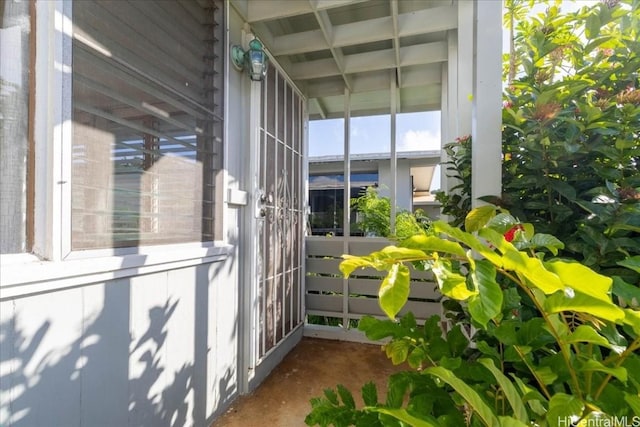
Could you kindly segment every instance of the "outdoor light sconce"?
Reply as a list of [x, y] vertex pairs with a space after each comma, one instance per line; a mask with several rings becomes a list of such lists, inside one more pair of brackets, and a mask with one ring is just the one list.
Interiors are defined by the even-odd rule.
[[235, 45], [231, 47], [231, 58], [235, 68], [241, 71], [246, 68], [249, 76], [252, 81], [262, 81], [266, 75], [268, 66], [268, 58], [263, 48], [263, 44], [257, 39], [255, 38], [249, 42], [249, 48], [245, 51], [241, 46]]

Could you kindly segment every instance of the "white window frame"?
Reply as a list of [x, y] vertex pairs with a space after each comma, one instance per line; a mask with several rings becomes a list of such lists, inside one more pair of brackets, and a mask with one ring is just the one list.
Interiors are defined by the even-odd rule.
[[[216, 203], [223, 206], [217, 226], [216, 241], [180, 243], [161, 245], [75, 251], [71, 250], [71, 220], [72, 112], [72, 2], [63, 0], [36, 1], [35, 9], [36, 59], [32, 67], [35, 71], [35, 98], [34, 127], [35, 150], [34, 193], [34, 229], [33, 254], [0, 254], [0, 299], [10, 298], [26, 294], [159, 271], [225, 260], [234, 248], [226, 239], [224, 199], [228, 181], [226, 177], [227, 159], [223, 152], [222, 172], [225, 177], [216, 181], [222, 186], [216, 192]], [[225, 65], [224, 86], [228, 87], [227, 63]], [[228, 96], [225, 92], [224, 111], [227, 111]], [[223, 135], [226, 135], [228, 125], [225, 119]], [[227, 58], [226, 45], [222, 57]], [[228, 15], [228, 7], [225, 11], [225, 23]]]

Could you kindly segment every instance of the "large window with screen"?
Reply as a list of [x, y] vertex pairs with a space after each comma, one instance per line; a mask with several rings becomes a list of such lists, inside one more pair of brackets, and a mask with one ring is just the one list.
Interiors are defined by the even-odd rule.
[[223, 2], [218, 0], [134, 1], [73, 1], [72, 99], [73, 110], [71, 242], [73, 250], [126, 247], [145, 245], [215, 240], [216, 178], [222, 166], [224, 54]]

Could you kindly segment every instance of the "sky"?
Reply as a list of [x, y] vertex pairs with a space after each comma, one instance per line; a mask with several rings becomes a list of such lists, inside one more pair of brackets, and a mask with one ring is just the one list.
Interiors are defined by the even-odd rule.
[[[434, 112], [406, 113], [396, 115], [396, 146], [398, 151], [436, 150], [440, 148], [440, 111]], [[351, 154], [358, 154], [382, 152], [390, 152], [390, 115], [385, 115], [365, 117], [356, 117], [351, 119], [351, 125], [350, 148]], [[309, 157], [331, 155], [344, 155], [344, 119], [339, 119], [309, 121]]]
[[[398, 151], [430, 150], [436, 150], [440, 148], [440, 111], [435, 112], [407, 113], [397, 115], [396, 128], [396, 142]], [[390, 117], [385, 115], [351, 119], [351, 154], [390, 152]], [[343, 155], [344, 134], [343, 119], [309, 121], [309, 157], [331, 155]], [[593, 0], [579, 0], [575, 1], [564, 1], [562, 8], [565, 12], [574, 11], [583, 6], [597, 3]], [[544, 10], [544, 4], [538, 4], [532, 9], [531, 13], [538, 13]], [[503, 51], [509, 50], [506, 32], [503, 38]]]

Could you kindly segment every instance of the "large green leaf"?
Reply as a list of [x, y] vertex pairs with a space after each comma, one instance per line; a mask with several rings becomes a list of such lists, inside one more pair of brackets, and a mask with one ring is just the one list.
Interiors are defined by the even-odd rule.
[[485, 327], [489, 321], [499, 315], [502, 311], [503, 295], [502, 291], [496, 280], [496, 269], [491, 263], [485, 260], [480, 260], [475, 262], [475, 267], [471, 272], [471, 277], [478, 294], [470, 298], [468, 304], [468, 308], [471, 315], [475, 320]]
[[414, 249], [426, 252], [438, 252], [447, 253], [460, 256], [465, 257], [465, 251], [459, 243], [445, 240], [435, 236], [417, 235], [409, 238], [402, 242], [400, 246], [407, 248]]
[[[505, 239], [504, 234], [499, 232], [495, 229], [491, 228], [485, 228], [480, 230], [478, 234], [481, 237], [487, 240], [489, 243], [500, 251], [500, 253], [505, 254], [511, 252], [517, 253], [517, 248], [510, 242]], [[507, 265], [505, 268], [510, 269]], [[503, 265], [501, 263], [496, 265]]]
[[436, 377], [448, 384], [466, 401], [470, 409], [477, 413], [484, 424], [489, 427], [500, 426], [498, 419], [493, 411], [482, 399], [477, 392], [452, 372], [442, 367], [431, 367], [426, 369], [422, 372]]
[[481, 206], [472, 210], [465, 219], [465, 230], [468, 232], [473, 232], [477, 231], [483, 227], [495, 216], [496, 212], [495, 206], [489, 205]]
[[485, 355], [491, 356], [497, 360], [499, 360], [501, 357], [497, 350], [494, 346], [490, 346], [486, 341], [476, 341], [476, 346], [479, 351]]
[[510, 214], [506, 213], [500, 213], [487, 222], [486, 226], [495, 230], [499, 233], [503, 234], [515, 225], [520, 222]]
[[410, 387], [415, 381], [415, 375], [420, 375], [416, 372], [406, 371], [402, 371], [390, 376], [388, 382], [386, 401], [386, 406], [393, 408], [400, 408], [405, 400], [405, 396]]
[[624, 310], [625, 317], [623, 323], [630, 326], [633, 330], [636, 335], [640, 337], [640, 312], [628, 308]]
[[389, 318], [393, 319], [405, 304], [408, 298], [410, 289], [410, 276], [408, 267], [402, 264], [393, 264], [387, 275], [380, 286], [379, 293], [379, 303], [381, 308]]
[[425, 258], [425, 254], [423, 251], [411, 248], [405, 247], [387, 246], [378, 252], [374, 252], [371, 256], [375, 256], [378, 255], [377, 259], [382, 259], [386, 258], [394, 261], [401, 261], [408, 260], [421, 259]]
[[344, 260], [340, 263], [339, 268], [345, 277], [347, 277], [354, 271], [359, 268], [374, 267], [375, 269], [374, 263], [367, 257], [359, 257], [346, 254], [342, 256]]
[[527, 279], [529, 283], [543, 292], [548, 295], [564, 289], [564, 285], [557, 275], [547, 270], [540, 259], [530, 257], [526, 254], [522, 252], [510, 251], [504, 255], [504, 262], [505, 268], [511, 269], [515, 271], [521, 276]]
[[612, 283], [612, 279], [608, 277], [599, 274], [587, 267], [579, 263], [556, 260], [545, 263], [546, 268], [559, 276], [563, 283], [583, 293], [606, 302], [611, 302], [610, 294]]
[[618, 355], [624, 351], [625, 347], [610, 343], [608, 339], [601, 335], [590, 325], [583, 324], [579, 326], [566, 338], [565, 342], [569, 344], [580, 343], [590, 343], [614, 350]]
[[394, 365], [398, 365], [406, 361], [411, 347], [410, 343], [406, 340], [393, 340], [386, 344], [384, 347], [387, 357], [391, 360]]
[[440, 259], [433, 263], [432, 270], [433, 272], [442, 294], [451, 298], [458, 300], [465, 300], [472, 296], [477, 294], [477, 291], [468, 289], [467, 284], [466, 277], [451, 270], [451, 263], [447, 260]]
[[546, 418], [550, 426], [561, 426], [560, 421], [567, 421], [566, 425], [570, 425], [570, 419], [579, 419], [582, 415], [584, 408], [584, 403], [576, 397], [562, 393], [556, 393], [549, 402], [549, 407]]
[[363, 316], [358, 323], [358, 329], [366, 334], [367, 338], [374, 341], [377, 341], [387, 337], [394, 337], [399, 328], [398, 323], [390, 320], [381, 320], [374, 318], [371, 316]]
[[418, 427], [440, 427], [440, 424], [432, 417], [418, 418], [408, 413], [406, 409], [396, 409], [381, 407], [365, 407], [365, 411], [375, 412], [385, 414], [390, 416], [404, 423], [409, 426]]
[[605, 373], [613, 376], [619, 379], [620, 381], [625, 382], [627, 381], [627, 370], [622, 367], [608, 367], [598, 361], [594, 359], [586, 359], [580, 367], [580, 371], [596, 371]]
[[451, 330], [447, 332], [446, 337], [446, 341], [448, 345], [449, 349], [451, 355], [455, 357], [461, 356], [464, 351], [468, 348], [469, 344], [469, 340], [464, 334], [460, 325], [455, 325]]
[[514, 380], [520, 390], [523, 397], [523, 402], [527, 404], [535, 414], [542, 416], [546, 413], [546, 409], [543, 405], [543, 402], [546, 403], [546, 400], [542, 394], [536, 389], [526, 384], [516, 375], [512, 374]]
[[518, 420], [528, 424], [529, 418], [526, 409], [518, 391], [511, 381], [495, 366], [494, 362], [490, 359], [485, 358], [477, 360], [491, 372], [502, 389], [504, 394], [512, 408], [515, 416]]
[[618, 265], [620, 265], [633, 270], [639, 273], [640, 273], [640, 256], [634, 256], [618, 262]]
[[388, 246], [379, 251], [373, 252], [366, 256], [355, 256], [347, 254], [342, 256], [343, 260], [338, 268], [346, 278], [355, 270], [359, 268], [365, 268], [370, 267], [380, 271], [392, 269], [393, 264], [398, 262], [420, 260], [426, 258], [425, 252], [419, 250], [405, 247]]
[[550, 385], [554, 383], [558, 377], [558, 374], [554, 370], [554, 369], [549, 366], [542, 366], [544, 367], [534, 368], [535, 375], [542, 383], [546, 385]]
[[542, 233], [538, 233], [533, 236], [530, 241], [528, 247], [536, 248], [543, 247], [548, 249], [553, 255], [557, 255], [559, 249], [564, 249], [564, 243], [552, 235]]
[[[443, 233], [463, 243], [472, 249], [481, 254], [495, 265], [502, 265], [502, 261], [501, 257], [486, 246], [477, 238], [473, 235], [465, 232], [442, 221], [436, 221], [432, 224], [434, 231]], [[487, 230], [486, 228], [481, 231]]]
[[611, 302], [606, 302], [600, 299], [573, 289], [567, 288], [565, 292], [558, 292], [548, 297], [544, 303], [545, 310], [551, 313], [556, 313], [566, 311], [572, 311], [579, 312], [595, 316], [601, 319], [607, 320], [618, 323], [625, 319], [625, 314], [623, 310]]

